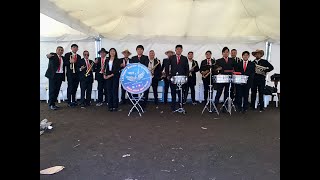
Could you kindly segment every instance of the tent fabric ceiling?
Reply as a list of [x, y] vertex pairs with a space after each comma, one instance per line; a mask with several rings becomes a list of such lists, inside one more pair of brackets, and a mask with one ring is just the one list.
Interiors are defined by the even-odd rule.
[[[94, 36], [95, 31], [101, 36], [109, 39], [116, 40], [137, 41], [135, 40], [185, 41], [194, 42], [239, 43], [255, 43], [263, 41], [280, 42], [280, 4], [279, 0], [116, 0], [118, 1], [110, 0], [41, 0], [41, 12], [61, 22], [63, 20], [60, 12], [65, 12], [65, 17], [70, 19], [64, 23], [87, 34], [86, 31], [90, 32], [90, 36]], [[51, 7], [46, 9], [46, 4], [53, 4], [56, 8]]]
[[70, 41], [75, 39], [77, 40], [81, 40], [92, 39], [91, 37], [68, 26], [67, 25], [57, 21], [41, 13], [40, 14], [40, 41]]

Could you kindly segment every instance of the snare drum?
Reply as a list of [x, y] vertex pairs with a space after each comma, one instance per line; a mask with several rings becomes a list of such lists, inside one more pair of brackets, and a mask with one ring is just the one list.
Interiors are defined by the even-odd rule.
[[243, 75], [232, 75], [232, 82], [235, 84], [246, 84], [249, 76]]
[[213, 81], [216, 83], [230, 83], [231, 79], [231, 75], [214, 75], [213, 77]]
[[188, 79], [187, 76], [177, 75], [179, 76], [174, 76], [171, 78], [171, 82], [174, 84], [185, 84], [186, 83]]

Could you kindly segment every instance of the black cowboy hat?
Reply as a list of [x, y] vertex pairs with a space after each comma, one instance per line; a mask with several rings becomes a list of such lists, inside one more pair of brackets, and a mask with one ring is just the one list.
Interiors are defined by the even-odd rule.
[[100, 52], [99, 50], [98, 53], [99, 55], [101, 52], [105, 52], [106, 54], [110, 53], [104, 49], [106, 48], [101, 48]]

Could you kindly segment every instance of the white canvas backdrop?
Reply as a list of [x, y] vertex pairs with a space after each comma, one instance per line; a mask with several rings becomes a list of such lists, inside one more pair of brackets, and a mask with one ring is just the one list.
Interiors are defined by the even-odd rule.
[[[90, 54], [89, 60], [90, 59], [94, 59], [96, 56], [95, 43], [92, 39], [91, 41], [80, 41], [60, 42], [40, 42], [40, 100], [46, 100], [46, 87], [48, 87], [48, 80], [45, 76], [45, 73], [47, 69], [49, 59], [47, 59], [46, 54], [50, 53], [51, 52], [56, 52], [56, 47], [61, 45], [64, 49], [64, 53], [70, 52], [71, 50], [71, 46], [74, 42], [75, 43], [79, 46], [78, 54], [82, 56], [83, 58], [83, 52], [84, 50], [88, 50]], [[63, 82], [61, 88], [63, 91], [64, 96], [66, 99], [66, 95], [67, 81]]]

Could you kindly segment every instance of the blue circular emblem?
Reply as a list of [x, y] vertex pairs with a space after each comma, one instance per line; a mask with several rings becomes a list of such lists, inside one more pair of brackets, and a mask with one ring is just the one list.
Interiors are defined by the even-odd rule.
[[122, 85], [124, 89], [130, 93], [134, 94], [138, 94], [142, 93], [147, 90], [150, 86], [152, 81], [152, 76], [150, 71], [145, 65], [138, 63], [130, 63], [123, 69], [120, 76], [120, 80]]

